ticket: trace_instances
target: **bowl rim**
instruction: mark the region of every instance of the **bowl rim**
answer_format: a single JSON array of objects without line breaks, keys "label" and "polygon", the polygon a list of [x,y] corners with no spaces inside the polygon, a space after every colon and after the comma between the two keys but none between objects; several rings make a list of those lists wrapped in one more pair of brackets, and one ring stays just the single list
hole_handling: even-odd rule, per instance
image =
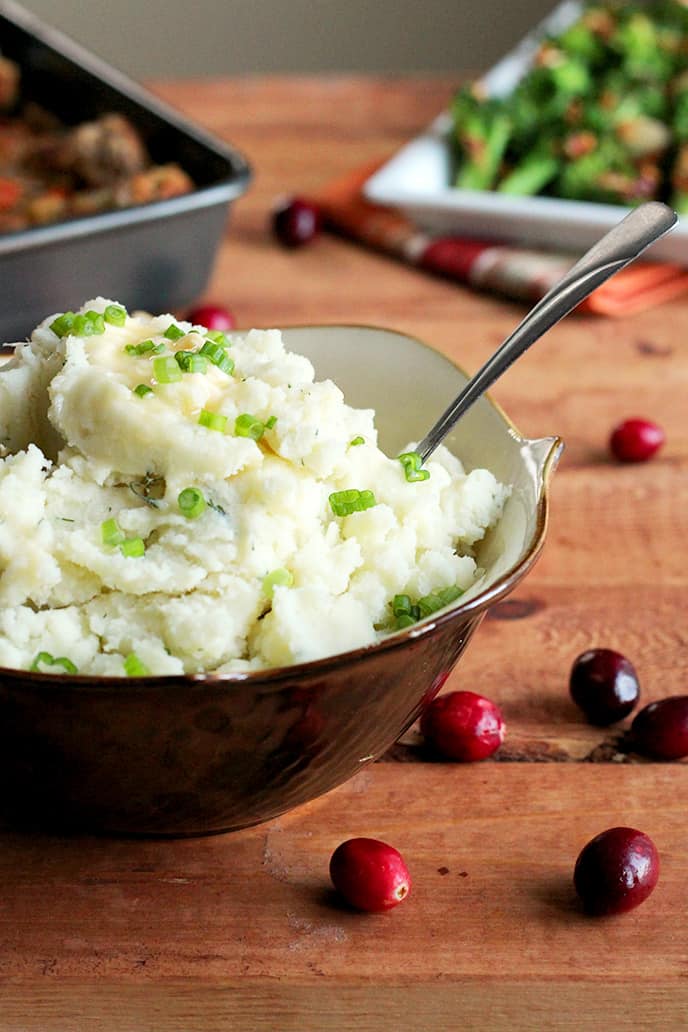
[{"label": "bowl rim", "polygon": [[[408,628],[389,633],[376,642],[320,658],[283,666],[244,671],[148,675],[134,678],[109,675],[80,674],[68,675],[47,673],[18,668],[0,666],[0,684],[7,681],[34,682],[44,685],[62,686],[77,691],[109,691],[115,688],[121,693],[210,686],[239,687],[248,683],[279,687],[284,682],[324,674],[334,667],[351,664],[370,655],[395,650],[427,637],[459,617],[476,617],[510,591],[535,564],[543,548],[549,522],[549,484],[564,447],[562,437],[555,435],[532,439],[524,437],[499,403],[487,391],[482,397],[495,410],[515,438],[522,444],[550,443],[541,468],[541,490],[538,498],[535,529],[531,542],[521,559],[510,567],[489,587],[462,603],[454,603]],[[282,324],[279,330],[368,330],[404,337],[443,360],[465,377],[469,376],[465,369],[446,354],[415,335],[387,326],[363,323],[338,323],[298,324]],[[0,349],[3,355],[12,354],[15,346],[7,345]],[[238,335],[248,333],[250,329],[238,329],[232,332]]]}]

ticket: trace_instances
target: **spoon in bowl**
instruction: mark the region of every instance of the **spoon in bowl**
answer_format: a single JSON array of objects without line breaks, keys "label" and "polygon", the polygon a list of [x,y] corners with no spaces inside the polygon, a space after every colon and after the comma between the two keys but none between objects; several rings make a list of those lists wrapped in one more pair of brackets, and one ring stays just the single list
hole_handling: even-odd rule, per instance
[{"label": "spoon in bowl", "polygon": [[633,210],[598,241],[532,309],[492,356],[469,381],[415,449],[423,464],[467,410],[534,342],[578,305],[595,289],[634,260],[650,245],[671,229],[677,221],[677,214],[662,202],[651,201],[642,204]]}]

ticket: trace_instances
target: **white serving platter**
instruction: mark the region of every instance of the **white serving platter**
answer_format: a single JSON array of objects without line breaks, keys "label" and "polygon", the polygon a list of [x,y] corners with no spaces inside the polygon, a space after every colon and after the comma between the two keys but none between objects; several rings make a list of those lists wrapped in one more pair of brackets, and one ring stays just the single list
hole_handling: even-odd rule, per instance
[{"label": "white serving platter", "polygon": [[[623,206],[545,197],[515,197],[494,192],[457,189],[451,185],[451,157],[447,137],[451,127],[450,112],[443,112],[425,131],[402,148],[367,180],[363,189],[364,196],[370,201],[400,209],[420,230],[436,236],[454,235],[514,243],[560,251],[581,252],[594,243],[629,210]],[[562,31],[579,16],[582,6],[577,0],[565,0],[480,80],[489,95],[502,96],[511,92],[527,68],[540,40],[545,35]],[[688,217],[682,217],[673,231],[653,246],[645,256],[651,260],[676,262],[688,267]]]}]

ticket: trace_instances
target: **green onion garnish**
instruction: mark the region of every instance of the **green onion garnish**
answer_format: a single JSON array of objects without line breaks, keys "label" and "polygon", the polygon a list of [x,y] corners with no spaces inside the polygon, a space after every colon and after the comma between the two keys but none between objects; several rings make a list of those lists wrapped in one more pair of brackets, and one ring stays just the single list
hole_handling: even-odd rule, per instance
[{"label": "green onion garnish", "polygon": [[127,313],[123,307],[116,305],[108,305],[104,310],[103,315],[104,321],[110,324],[121,327],[125,324]]},{"label": "green onion garnish", "polygon": [[205,374],[207,371],[207,360],[204,355],[188,350],[177,351],[174,357],[178,365],[184,372],[191,373],[201,373]]},{"label": "green onion garnish", "polygon": [[273,429],[277,422],[277,418],[275,415],[271,415],[268,419],[265,424],[266,429]]},{"label": "green onion garnish", "polygon": [[225,348],[231,346],[231,343],[223,331],[217,330],[207,330],[205,335],[206,339],[216,343]]},{"label": "green onion garnish", "polygon": [[181,491],[178,497],[178,505],[180,510],[185,517],[189,519],[193,519],[199,517],[204,511],[206,507],[206,500],[200,489],[193,487],[188,487]]},{"label": "green onion garnish", "polygon": [[346,516],[358,511],[363,511],[377,505],[373,492],[369,490],[360,491],[356,489],[349,489],[330,494],[329,501],[334,514],[341,517]]},{"label": "green onion garnish", "polygon": [[92,333],[96,336],[105,332],[105,322],[103,314],[97,312],[92,310],[86,311],[86,317],[93,326]]},{"label": "green onion garnish", "polygon": [[82,313],[75,316],[71,330],[74,335],[84,337],[93,335],[93,325]]},{"label": "green onion garnish", "polygon": [[292,587],[294,580],[293,574],[288,570],[284,568],[277,568],[269,573],[263,578],[262,587],[265,595],[272,597],[275,587],[278,586]]},{"label": "green onion garnish", "polygon": [[234,361],[226,355],[225,351],[223,346],[210,340],[206,340],[199,350],[199,354],[205,357],[213,364],[228,375],[231,375],[234,369]]},{"label": "green onion garnish", "polygon": [[248,413],[245,413],[238,416],[235,421],[234,432],[236,436],[248,437],[257,442],[262,436],[265,429],[264,423]]},{"label": "green onion garnish", "polygon": [[160,357],[153,359],[153,364],[154,376],[159,383],[164,384],[175,382],[182,379],[182,371],[174,357],[169,355]]},{"label": "green onion garnish", "polygon": [[175,341],[180,339],[186,335],[185,331],[181,330],[176,324],[170,324],[170,326],[165,330],[163,335],[168,339],[172,341]]},{"label": "green onion garnish", "polygon": [[66,657],[53,657],[50,653],[42,651],[38,653],[29,669],[32,671],[40,672],[40,666],[59,666],[63,668],[65,672],[72,674],[78,674],[78,669],[74,663]]},{"label": "green onion garnish", "polygon": [[349,442],[350,446],[359,446],[365,444],[365,438],[359,435],[355,437]]},{"label": "green onion garnish", "polygon": [[227,416],[204,409],[202,409],[199,415],[198,422],[201,426],[220,432],[224,432],[226,428],[228,420]]},{"label": "green onion garnish", "polygon": [[140,557],[144,555],[145,551],[145,544],[142,538],[139,537],[135,538],[129,538],[120,543],[119,547],[121,552],[124,557],[131,558]]},{"label": "green onion garnish", "polygon": [[136,386],[133,390],[135,394],[142,398],[146,396],[154,393],[153,389],[149,386],[145,384],[141,383]]},{"label": "green onion garnish", "polygon": [[74,315],[72,323],[68,331],[77,336],[85,337],[102,334],[105,330],[105,323],[103,315],[93,310],[90,310],[83,314]]},{"label": "green onion garnish", "polygon": [[403,615],[410,615],[412,611],[412,605],[410,596],[406,594],[396,594],[392,601],[392,609],[395,617],[399,617]]},{"label": "green onion garnish", "polygon": [[68,335],[71,331],[75,317],[75,313],[71,311],[67,311],[60,316],[56,318],[50,326],[50,328],[57,336],[61,338]]},{"label": "green onion garnish", "polygon": [[126,536],[118,524],[116,518],[111,518],[104,521],[101,525],[101,533],[102,543],[107,546],[112,547],[119,545],[125,540]]},{"label": "green onion garnish", "polygon": [[417,605],[420,613],[420,617],[424,618],[434,612],[442,608],[442,602],[438,595],[431,593],[418,599]]},{"label": "green onion garnish", "polygon": [[430,471],[421,468],[422,464],[421,456],[416,451],[399,454],[398,459],[402,464],[407,482],[415,482],[427,480],[430,476]]},{"label": "green onion garnish", "polygon": [[150,671],[139,657],[133,651],[125,657],[123,665],[125,673],[128,677],[141,677],[150,675]]},{"label": "green onion garnish", "polygon": [[391,603],[392,611],[396,621],[396,628],[400,629],[410,626],[419,620],[448,605],[463,594],[463,589],[455,585],[451,585],[421,597],[415,605],[407,594],[395,595]]},{"label": "green onion garnish", "polygon": [[441,607],[448,605],[463,594],[463,589],[456,585],[452,585],[435,592],[436,596],[441,600]]},{"label": "green onion garnish", "polygon": [[146,354],[158,354],[166,349],[163,343],[155,344],[153,340],[148,339],[143,341],[136,345],[126,345],[124,350],[128,354],[135,356],[142,356]]}]

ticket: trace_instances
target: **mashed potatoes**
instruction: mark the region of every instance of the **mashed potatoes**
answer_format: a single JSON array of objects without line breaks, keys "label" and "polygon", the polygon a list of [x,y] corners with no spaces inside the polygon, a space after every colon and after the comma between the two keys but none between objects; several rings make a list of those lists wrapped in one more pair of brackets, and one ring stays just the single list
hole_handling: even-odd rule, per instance
[{"label": "mashed potatoes", "polygon": [[79,311],[47,318],[0,371],[0,435],[4,449],[0,464],[0,666],[121,676],[208,671],[243,671],[310,660],[367,644],[431,611],[469,587],[479,574],[471,550],[499,517],[508,491],[485,469],[465,473],[458,459],[440,447],[427,465],[428,479],[408,482],[402,463],[378,450],[372,411],[349,408],[332,381],[316,382],[310,361],[285,350],[279,330],[222,336],[167,316],[128,315],[121,306],[98,297]]}]

